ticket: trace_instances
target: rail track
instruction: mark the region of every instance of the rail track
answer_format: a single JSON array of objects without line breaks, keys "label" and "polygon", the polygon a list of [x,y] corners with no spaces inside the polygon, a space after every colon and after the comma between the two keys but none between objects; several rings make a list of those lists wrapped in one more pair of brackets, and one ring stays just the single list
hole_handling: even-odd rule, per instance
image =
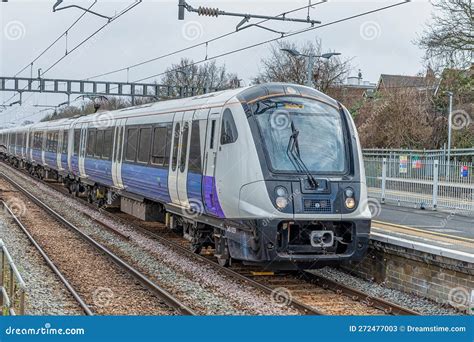
[{"label": "rail track", "polygon": [[[291,272],[281,273],[270,273],[260,269],[239,264],[235,264],[229,268],[222,267],[209,256],[209,251],[204,250],[202,254],[195,254],[187,246],[187,241],[166,229],[159,223],[144,222],[123,213],[116,213],[101,209],[100,213],[109,219],[131,227],[187,256],[213,266],[219,272],[250,285],[268,294],[285,305],[292,306],[305,314],[312,315],[339,314],[364,315],[420,315],[417,312],[382,299],[373,297],[358,290],[324,277],[305,271],[295,273]],[[85,211],[81,212],[109,230],[125,238],[129,238],[107,222]],[[72,197],[62,185],[35,179],[67,196]],[[97,207],[88,203],[84,199],[81,203],[92,209],[97,210]]]},{"label": "rail track", "polygon": [[[140,305],[135,302],[144,298],[157,302],[148,305],[145,312],[141,312],[139,307],[137,314],[154,314],[173,315],[177,314],[186,315],[197,315],[194,311],[182,303],[164,289],[153,282],[148,278],[111,251],[83,232],[46,204],[11,178],[0,171],[0,177],[8,182],[13,188],[17,190],[44,212],[63,226],[88,245],[96,250],[100,256],[115,264],[122,272],[120,279],[122,283],[119,288],[125,291],[114,291],[119,293],[110,292],[107,296],[112,295],[120,295],[119,301],[126,303],[121,308],[127,307],[127,302],[131,305]],[[79,293],[86,290],[77,290],[60,270],[61,266],[57,266],[40,245],[40,244],[30,231],[22,221],[5,203],[7,209],[14,220],[25,233],[33,244],[43,257],[48,265],[61,280],[84,311],[85,315],[104,314],[108,314],[106,306],[108,305],[97,304],[93,298],[92,303]],[[104,270],[104,272],[102,280],[107,283],[108,270]],[[125,288],[128,286],[132,287],[140,286],[141,290]],[[130,277],[123,277],[125,273]],[[117,314],[113,310],[110,314]],[[100,287],[103,289],[109,289],[106,287]],[[97,310],[99,306],[103,310]],[[133,298],[139,294],[138,298]],[[56,236],[50,239],[54,240]],[[142,293],[144,289],[146,293]]]}]

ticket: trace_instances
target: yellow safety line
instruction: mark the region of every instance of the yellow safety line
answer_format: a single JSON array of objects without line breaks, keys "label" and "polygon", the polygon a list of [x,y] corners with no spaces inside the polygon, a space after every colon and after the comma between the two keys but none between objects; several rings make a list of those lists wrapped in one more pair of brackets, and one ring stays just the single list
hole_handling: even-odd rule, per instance
[{"label": "yellow safety line", "polygon": [[402,229],[414,231],[422,233],[429,235],[433,235],[451,239],[454,240],[458,240],[474,244],[474,239],[467,238],[436,232],[431,231],[429,230],[425,230],[407,226],[390,223],[381,221],[373,220],[372,222],[376,224],[380,224],[388,226],[390,226]]},{"label": "yellow safety line", "polygon": [[251,271],[251,274],[254,276],[273,276],[274,274],[274,272],[266,271],[259,271],[261,272],[255,271]]}]

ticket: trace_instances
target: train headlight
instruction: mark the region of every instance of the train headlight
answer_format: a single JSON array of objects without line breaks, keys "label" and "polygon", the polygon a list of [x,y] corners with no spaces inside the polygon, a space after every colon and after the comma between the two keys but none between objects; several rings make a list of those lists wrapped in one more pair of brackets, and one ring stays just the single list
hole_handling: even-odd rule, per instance
[{"label": "train headlight", "polygon": [[277,197],[276,198],[275,203],[278,209],[282,209],[281,210],[287,207],[289,202],[288,199],[288,192],[286,188],[282,186],[279,186],[275,188],[275,193]]},{"label": "train headlight", "polygon": [[345,204],[346,208],[351,209],[353,209],[355,207],[356,203],[354,198],[350,197],[348,197],[347,199],[346,197]]},{"label": "train headlight", "polygon": [[345,196],[348,198],[353,198],[354,196],[354,190],[351,188],[346,188],[345,191]]},{"label": "train headlight", "polygon": [[287,207],[288,203],[288,199],[285,197],[277,197],[275,201],[276,205],[279,209],[283,209]]},{"label": "train headlight", "polygon": [[286,188],[282,186],[279,186],[275,188],[275,192],[278,197],[286,197],[288,196],[288,192]]}]

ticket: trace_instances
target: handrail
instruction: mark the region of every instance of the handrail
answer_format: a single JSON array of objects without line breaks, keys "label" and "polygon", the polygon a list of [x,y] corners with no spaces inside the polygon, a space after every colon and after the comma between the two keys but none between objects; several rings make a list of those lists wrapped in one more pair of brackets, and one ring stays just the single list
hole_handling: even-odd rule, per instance
[{"label": "handrail", "polygon": [[[0,238],[0,289],[1,293],[0,300],[0,306],[2,309],[2,315],[17,315],[16,305],[18,304],[18,314],[24,315],[25,311],[25,303],[26,285],[13,260],[4,242]],[[7,205],[4,202],[3,205]]]}]

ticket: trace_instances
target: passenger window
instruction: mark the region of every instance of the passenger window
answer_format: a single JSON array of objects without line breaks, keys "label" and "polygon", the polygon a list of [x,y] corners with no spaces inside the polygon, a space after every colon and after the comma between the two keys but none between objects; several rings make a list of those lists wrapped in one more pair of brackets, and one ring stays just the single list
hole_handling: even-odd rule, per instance
[{"label": "passenger window", "polygon": [[172,170],[175,171],[176,171],[177,161],[178,147],[179,143],[180,127],[180,123],[177,123],[175,127],[174,134],[173,147],[172,166]]},{"label": "passenger window", "polygon": [[164,165],[167,153],[166,152],[166,147],[170,145],[166,143],[168,136],[167,131],[168,131],[167,127],[155,127],[153,137],[153,146],[151,162],[156,165]]},{"label": "passenger window", "polygon": [[189,165],[188,169],[192,172],[200,173],[202,172],[201,159],[200,125],[198,120],[192,122],[191,138],[189,158]]},{"label": "passenger window", "polygon": [[224,112],[223,116],[221,133],[221,137],[220,141],[222,146],[223,145],[233,143],[237,140],[238,136],[238,134],[234,119],[233,118],[232,113],[230,109],[226,109]]},{"label": "passenger window", "polygon": [[95,145],[96,139],[96,131],[94,130],[89,130],[88,134],[87,145],[87,155],[88,157],[92,157],[94,154]]},{"label": "passenger window", "polygon": [[59,136],[59,132],[55,132],[53,135],[53,145],[52,147],[53,151],[51,152],[57,153],[58,151],[58,144]]},{"label": "passenger window", "polygon": [[67,154],[68,152],[68,131],[64,131],[63,134],[62,151],[63,154]]},{"label": "passenger window", "polygon": [[188,143],[189,133],[189,122],[185,122],[184,125],[182,141],[182,146],[180,162],[180,172],[184,172],[186,166],[187,154]]},{"label": "passenger window", "polygon": [[113,133],[112,129],[109,129],[104,132],[104,141],[103,148],[102,159],[110,160],[111,156],[113,140]]},{"label": "passenger window", "polygon": [[151,143],[151,128],[141,128],[140,131],[139,147],[138,152],[138,161],[144,163],[148,163],[149,159]]},{"label": "passenger window", "polygon": [[134,162],[136,158],[138,141],[138,129],[136,128],[131,128],[127,130],[126,151],[125,160]]},{"label": "passenger window", "polygon": [[74,148],[74,155],[79,155],[80,143],[80,139],[81,133],[79,129],[76,129],[74,132],[74,142],[73,140]]},{"label": "passenger window", "polygon": [[95,147],[94,156],[98,158],[101,158],[102,153],[104,144],[104,132],[102,129],[101,131],[97,131],[97,134]]}]

